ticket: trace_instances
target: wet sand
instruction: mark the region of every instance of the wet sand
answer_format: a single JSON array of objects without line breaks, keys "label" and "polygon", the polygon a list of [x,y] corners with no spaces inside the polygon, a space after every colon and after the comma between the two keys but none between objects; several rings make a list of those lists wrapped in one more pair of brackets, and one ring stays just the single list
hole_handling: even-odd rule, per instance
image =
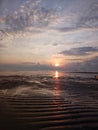
[{"label": "wet sand", "polygon": [[57,79],[50,77],[41,77],[21,76],[1,76],[0,79],[0,130],[33,130],[97,130],[98,128],[98,81],[94,79],[80,79],[68,78],[62,77]]}]

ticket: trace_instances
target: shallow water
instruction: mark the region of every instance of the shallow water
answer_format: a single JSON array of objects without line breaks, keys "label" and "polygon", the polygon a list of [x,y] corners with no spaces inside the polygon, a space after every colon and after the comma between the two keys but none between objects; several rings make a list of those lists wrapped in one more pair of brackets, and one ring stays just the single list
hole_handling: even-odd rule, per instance
[{"label": "shallow water", "polygon": [[58,72],[58,75],[56,71],[54,72],[43,72],[42,74],[37,72],[33,74],[33,72],[27,73],[25,71],[25,74],[20,72],[9,75],[8,73],[1,76],[0,77],[0,123],[0,129],[3,130],[10,129],[26,130],[30,129],[35,130],[66,130],[64,129],[71,130],[75,129],[74,130],[78,129],[83,130],[98,129],[98,80],[95,80],[94,77],[95,74],[71,73]]}]

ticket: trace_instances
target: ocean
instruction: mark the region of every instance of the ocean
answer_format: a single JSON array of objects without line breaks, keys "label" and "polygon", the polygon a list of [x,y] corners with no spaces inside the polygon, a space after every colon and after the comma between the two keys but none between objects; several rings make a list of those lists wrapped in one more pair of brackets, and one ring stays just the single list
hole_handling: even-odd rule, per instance
[{"label": "ocean", "polygon": [[0,130],[9,130],[7,129],[14,130],[49,130],[97,130],[98,128],[98,80],[94,78],[98,74],[96,73],[74,73],[76,72],[70,73],[62,71],[14,71],[12,72],[0,72]]}]

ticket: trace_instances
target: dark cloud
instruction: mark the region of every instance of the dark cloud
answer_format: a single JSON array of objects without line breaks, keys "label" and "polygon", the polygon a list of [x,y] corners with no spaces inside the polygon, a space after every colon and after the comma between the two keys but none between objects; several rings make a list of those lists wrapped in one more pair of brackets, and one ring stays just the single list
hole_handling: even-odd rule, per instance
[{"label": "dark cloud", "polygon": [[[61,13],[60,16],[62,13],[63,12],[62,10],[68,3],[68,7],[66,6],[66,11],[64,8],[65,14],[65,16],[61,16],[64,20],[62,21],[66,23],[65,24],[63,27],[52,27],[54,28],[52,29],[57,28],[55,29],[61,32],[67,32],[74,31],[78,29],[92,27],[97,27],[98,25],[98,1],[94,0],[94,2],[91,2],[90,0],[89,7],[88,5],[86,9],[83,8],[80,14],[77,12],[80,12],[78,6],[75,10],[75,3],[78,3],[78,1],[73,2],[72,0],[68,1],[63,1],[65,0],[59,1],[61,0],[54,0],[51,4],[51,2],[47,0],[46,1],[32,0],[27,2],[24,0],[22,3],[22,0],[20,0],[17,2],[14,1],[15,4],[13,4],[13,2],[10,3],[14,5],[10,8],[10,4],[9,4],[8,0],[5,2],[7,7],[9,7],[2,19],[3,19],[4,23],[6,27],[5,31],[9,32],[10,31],[17,31],[24,30],[30,27],[35,27],[39,28],[46,27],[52,22],[56,20],[55,19],[60,21],[60,19],[58,17],[59,13]],[[66,22],[69,19],[71,19],[67,22],[68,26],[67,27]],[[71,11],[72,10],[77,13],[76,14]],[[68,14],[69,18],[66,15]],[[30,31],[29,29],[26,31]],[[75,22],[72,21],[76,20],[75,21]],[[60,10],[58,9],[61,8]],[[72,5],[73,3],[73,7]],[[12,10],[13,12],[11,12]]]},{"label": "dark cloud", "polygon": [[0,39],[1,41],[4,37],[5,33],[3,30],[0,30]]},{"label": "dark cloud", "polygon": [[30,2],[25,4],[22,4],[19,9],[18,11],[13,11],[15,12],[6,15],[3,19],[5,24],[7,28],[6,27],[6,31],[13,31],[22,30],[28,27],[43,27],[48,26],[48,25],[50,22],[53,17],[54,19],[54,12],[51,10],[49,10],[43,7],[40,7],[40,2],[37,1],[39,0],[35,1],[32,5],[32,1],[30,4]]},{"label": "dark cloud", "polygon": [[7,48],[5,47],[7,46],[2,43],[0,43],[0,49],[3,48]]},{"label": "dark cloud", "polygon": [[24,62],[21,64],[26,65],[36,65],[36,63],[30,62]]},{"label": "dark cloud", "polygon": [[[74,59],[75,61],[74,63],[74,61],[70,59],[72,62],[68,63],[69,64],[64,65],[60,68],[58,69],[61,70],[69,71],[73,71],[80,72],[78,71],[85,72],[98,72],[98,56],[95,57],[89,60],[83,61],[82,62],[77,60],[78,59]],[[0,71],[8,71],[17,70],[21,71],[20,70],[24,71],[28,70],[26,71],[37,70],[53,70],[57,69],[53,66],[45,64],[36,63],[28,62],[23,62],[25,63],[17,64],[0,64]]]},{"label": "dark cloud", "polygon": [[66,59],[66,60],[74,62],[81,61],[84,59],[80,58],[72,58],[74,59],[68,58],[70,59]]},{"label": "dark cloud", "polygon": [[93,58],[87,61],[85,61],[82,65],[84,69],[84,67],[89,71],[93,71],[98,72],[98,56],[97,56]]},{"label": "dark cloud", "polygon": [[85,7],[87,8],[82,7],[81,12],[80,14],[77,13],[78,11],[77,9],[76,13],[75,17],[77,14],[76,22],[72,22],[74,21],[74,17],[72,18],[71,16],[71,22],[67,23],[71,25],[67,27],[65,23],[64,27],[56,28],[58,31],[63,32],[72,32],[77,30],[86,29],[92,29],[96,27],[97,29],[98,27],[98,0],[94,0],[89,2],[88,0],[89,3],[88,4],[89,6],[86,5]]},{"label": "dark cloud", "polygon": [[53,46],[58,46],[60,44],[56,43],[53,43]]},{"label": "dark cloud", "polygon": [[0,64],[0,71],[6,71],[17,70],[21,71],[19,70],[24,71],[29,70],[27,71],[32,70],[52,70],[55,68],[50,65],[37,63],[33,63],[29,62],[31,63],[27,62],[23,62],[25,63],[17,64]]},{"label": "dark cloud", "polygon": [[[7,40],[7,37],[10,38],[9,33],[14,39],[15,35],[17,38],[17,34],[20,37],[24,37],[26,33],[30,33],[31,36],[33,33],[36,34],[43,32],[46,27],[50,24],[56,19],[57,15],[55,12],[55,11],[47,9],[47,7],[42,7],[41,4],[42,1],[40,0],[28,0],[30,1],[23,0],[15,1],[11,3],[7,0],[7,1],[4,0],[2,5],[2,1],[1,4],[1,5],[0,20],[0,40],[4,40],[6,38]],[[3,7],[4,5],[4,9]]]},{"label": "dark cloud", "polygon": [[80,29],[77,27],[61,27],[56,30],[59,30],[61,32],[71,32],[77,30],[75,29]]},{"label": "dark cloud", "polygon": [[84,62],[83,61],[83,66],[87,66],[89,70],[90,70],[94,69],[98,71],[98,56],[97,56],[93,58]]},{"label": "dark cloud", "polygon": [[68,71],[75,71],[88,72],[98,72],[98,56],[95,57],[89,60],[87,60],[83,62],[77,62],[79,61],[70,63],[67,65],[65,65],[65,70]]},{"label": "dark cloud", "polygon": [[3,0],[0,0],[0,7],[2,7]]},{"label": "dark cloud", "polygon": [[93,0],[88,8],[86,8],[86,9],[80,18],[77,24],[80,28],[80,26],[85,27],[98,27],[98,0],[94,0],[94,2]]},{"label": "dark cloud", "polygon": [[78,48],[73,48],[69,50],[66,50],[59,53],[61,54],[66,55],[70,55],[69,56],[71,55],[76,56],[81,56],[88,55],[93,52],[98,52],[98,48],[92,47],[80,47]]}]

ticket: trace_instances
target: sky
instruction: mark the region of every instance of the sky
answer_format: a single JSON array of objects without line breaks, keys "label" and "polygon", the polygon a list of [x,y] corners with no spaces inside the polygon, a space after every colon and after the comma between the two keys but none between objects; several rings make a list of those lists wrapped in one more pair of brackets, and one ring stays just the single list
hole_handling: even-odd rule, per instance
[{"label": "sky", "polygon": [[98,72],[98,0],[0,0],[0,71],[3,70],[50,70],[55,68],[55,64],[59,64],[59,68],[68,71],[91,71]]}]

